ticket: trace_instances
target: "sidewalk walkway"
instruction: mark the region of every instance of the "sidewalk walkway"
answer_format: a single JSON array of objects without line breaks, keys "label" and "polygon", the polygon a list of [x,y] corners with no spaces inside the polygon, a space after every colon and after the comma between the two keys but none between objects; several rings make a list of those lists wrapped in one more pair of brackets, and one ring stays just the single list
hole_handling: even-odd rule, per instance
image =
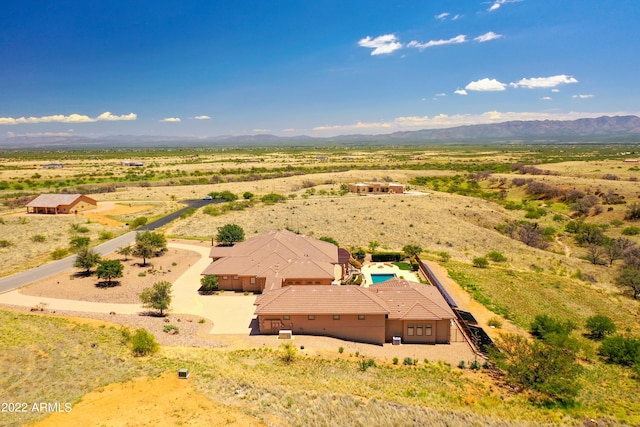
[{"label": "sidewalk walkway", "polygon": [[[209,257],[210,248],[193,245],[173,243],[169,243],[168,247],[198,252],[202,258],[194,264],[173,283],[171,313],[176,314],[190,314],[206,318],[214,323],[210,334],[249,334],[251,321],[254,317],[254,295],[245,296],[241,294],[225,293],[221,295],[203,296],[196,291],[200,286],[201,273],[211,261]],[[148,311],[140,304],[125,304],[103,303],[61,299],[24,295],[18,289],[0,294],[0,303],[28,307],[34,307],[40,304],[46,304],[46,310],[63,310],[93,313],[139,314]]]}]

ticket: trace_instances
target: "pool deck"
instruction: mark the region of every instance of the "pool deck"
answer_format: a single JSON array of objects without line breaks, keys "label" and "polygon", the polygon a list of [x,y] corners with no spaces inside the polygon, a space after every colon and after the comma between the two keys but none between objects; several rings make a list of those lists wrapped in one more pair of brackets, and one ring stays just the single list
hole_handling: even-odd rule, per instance
[{"label": "pool deck", "polygon": [[386,262],[376,262],[372,263],[367,263],[361,267],[361,271],[364,277],[364,280],[362,286],[367,287],[373,283],[371,276],[371,274],[395,274],[399,278],[403,278],[410,281],[419,282],[419,279],[414,272],[407,270],[402,270],[394,264]]}]

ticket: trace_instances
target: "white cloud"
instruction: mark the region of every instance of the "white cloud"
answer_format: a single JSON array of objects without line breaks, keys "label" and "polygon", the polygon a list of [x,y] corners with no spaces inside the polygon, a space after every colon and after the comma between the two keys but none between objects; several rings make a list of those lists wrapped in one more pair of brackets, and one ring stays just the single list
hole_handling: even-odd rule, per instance
[{"label": "white cloud", "polygon": [[446,97],[446,93],[438,93],[434,95],[436,96],[434,97]]},{"label": "white cloud", "polygon": [[162,122],[168,122],[170,123],[181,122],[181,119],[176,117],[168,117],[170,118],[165,118],[159,121]]},{"label": "white cloud", "polygon": [[478,91],[504,91],[507,84],[502,83],[495,79],[484,78],[480,80],[471,82],[465,86],[465,90]]},{"label": "white cloud", "polygon": [[194,119],[199,120],[210,120],[211,118],[210,116],[204,115],[198,115],[200,116],[195,116]]},{"label": "white cloud", "polygon": [[272,131],[270,129],[256,128],[252,130],[252,132],[257,133],[268,133]]},{"label": "white cloud", "polygon": [[468,94],[466,90],[462,89],[458,89],[454,91],[454,94],[461,95],[466,95]]},{"label": "white cloud", "polygon": [[36,117],[21,117],[17,118],[9,117],[0,117],[0,125],[34,124],[41,123],[88,123],[100,121],[113,121],[136,120],[138,116],[134,113],[118,116],[109,112],[105,112],[94,118],[84,115],[79,114],[61,115],[55,115]]},{"label": "white cloud", "polygon": [[577,99],[586,99],[594,97],[594,95],[590,94],[581,94],[577,95],[573,95],[572,98]]},{"label": "white cloud", "polygon": [[544,101],[549,101],[553,99],[551,98],[553,97],[545,96],[540,99]]},{"label": "white cloud", "polygon": [[556,93],[560,92],[560,90],[556,88],[552,89],[551,88],[551,92]]},{"label": "white cloud", "polygon": [[450,15],[448,12],[444,12],[435,16],[436,19],[443,20]]},{"label": "white cloud", "polygon": [[126,121],[135,120],[137,119],[137,115],[135,113],[131,113],[126,115],[114,115],[110,112],[105,112],[101,114],[95,119],[98,121]]},{"label": "white cloud", "polygon": [[521,0],[495,0],[495,2],[489,7],[488,11],[490,12],[494,11],[498,9],[504,4],[509,3],[513,3],[523,1]]},{"label": "white cloud", "polygon": [[454,21],[459,19],[462,15],[458,14],[455,15],[450,19],[454,20]]},{"label": "white cloud", "polygon": [[504,36],[497,34],[491,31],[488,32],[473,39],[481,43],[501,38]]},{"label": "white cloud", "polygon": [[297,131],[293,128],[286,128],[281,131],[285,132],[290,133]]},{"label": "white cloud", "polygon": [[374,49],[371,53],[372,56],[384,54],[389,54],[399,49],[403,46],[402,43],[398,42],[395,34],[388,34],[372,38],[369,36],[358,41],[358,45],[364,47]]},{"label": "white cloud", "polygon": [[554,76],[547,77],[529,78],[525,78],[515,83],[510,83],[510,86],[515,87],[523,87],[531,89],[538,88],[552,88],[564,84],[578,83],[577,79],[572,76],[564,75],[556,75]]},{"label": "white cloud", "polygon": [[445,39],[437,40],[432,40],[426,43],[419,42],[414,40],[408,43],[406,47],[411,47],[421,49],[429,48],[431,47],[452,44],[466,43],[466,35],[459,35],[449,39],[443,40]]}]

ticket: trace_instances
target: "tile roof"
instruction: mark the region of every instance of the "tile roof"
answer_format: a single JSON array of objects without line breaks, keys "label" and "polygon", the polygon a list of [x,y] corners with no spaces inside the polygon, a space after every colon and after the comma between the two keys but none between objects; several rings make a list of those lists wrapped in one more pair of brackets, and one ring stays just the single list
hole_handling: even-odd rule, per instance
[{"label": "tile roof", "polygon": [[362,287],[356,286],[333,286],[309,285],[307,286],[287,286],[264,294],[254,302],[259,307],[255,310],[257,315],[296,314],[387,314],[388,310],[385,303],[373,293]]},{"label": "tile roof", "polygon": [[396,278],[390,280],[369,286],[369,290],[385,302],[389,310],[389,319],[396,319],[415,320],[422,319],[454,319],[455,315],[438,290],[435,286],[421,284],[401,279]]},{"label": "tile roof", "polygon": [[76,201],[83,194],[41,194],[33,200],[26,205],[26,207],[57,207],[61,205],[69,205]]},{"label": "tile roof", "polygon": [[333,244],[309,238],[287,231],[273,231],[250,238],[246,241],[230,246],[212,247],[210,255],[214,260],[201,274],[231,275],[264,277],[275,274],[287,278],[335,278],[334,265],[339,262],[338,248]]}]

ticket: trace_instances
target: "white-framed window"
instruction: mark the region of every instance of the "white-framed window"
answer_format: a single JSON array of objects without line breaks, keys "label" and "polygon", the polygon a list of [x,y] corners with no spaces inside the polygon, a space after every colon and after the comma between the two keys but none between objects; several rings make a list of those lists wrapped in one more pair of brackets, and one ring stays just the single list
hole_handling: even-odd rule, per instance
[{"label": "white-framed window", "polygon": [[315,315],[308,315],[308,320],[315,320]]},{"label": "white-framed window", "polygon": [[360,314],[359,316],[358,314],[358,320],[365,320],[365,316],[364,314]]},{"label": "white-framed window", "polygon": [[340,320],[340,315],[333,315],[333,320]]}]

